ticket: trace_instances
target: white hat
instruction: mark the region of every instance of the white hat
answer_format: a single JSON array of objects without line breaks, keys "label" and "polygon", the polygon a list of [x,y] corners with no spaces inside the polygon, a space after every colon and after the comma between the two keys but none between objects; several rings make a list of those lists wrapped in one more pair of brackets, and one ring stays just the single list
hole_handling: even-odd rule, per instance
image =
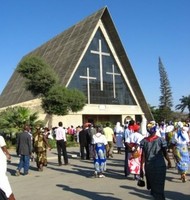
[{"label": "white hat", "polygon": [[180,120],[177,124],[177,125],[179,128],[183,128],[183,124]]},{"label": "white hat", "polygon": [[154,121],[150,121],[150,124],[155,125],[157,123]]}]

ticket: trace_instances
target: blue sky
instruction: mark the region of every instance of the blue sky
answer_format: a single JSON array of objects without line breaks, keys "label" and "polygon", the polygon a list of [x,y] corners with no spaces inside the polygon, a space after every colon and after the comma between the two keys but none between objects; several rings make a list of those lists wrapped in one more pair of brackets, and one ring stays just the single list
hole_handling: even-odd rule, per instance
[{"label": "blue sky", "polygon": [[190,0],[21,0],[17,1],[13,0],[0,0],[0,27],[1,31],[0,44],[0,94],[4,88],[22,57],[42,44],[70,27],[81,20],[105,6],[107,6],[119,35],[142,90],[148,103],[153,106],[159,106],[160,88],[160,84],[158,66],[158,58],[160,57],[168,75],[173,96],[173,102],[174,106],[180,103],[179,98],[190,95]]}]

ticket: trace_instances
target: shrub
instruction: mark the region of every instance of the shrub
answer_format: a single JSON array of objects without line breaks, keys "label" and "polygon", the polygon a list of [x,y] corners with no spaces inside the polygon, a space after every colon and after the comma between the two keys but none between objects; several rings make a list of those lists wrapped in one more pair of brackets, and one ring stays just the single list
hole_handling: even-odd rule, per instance
[{"label": "shrub", "polygon": [[50,145],[51,149],[56,148],[56,140],[54,139],[48,139],[48,144]]}]

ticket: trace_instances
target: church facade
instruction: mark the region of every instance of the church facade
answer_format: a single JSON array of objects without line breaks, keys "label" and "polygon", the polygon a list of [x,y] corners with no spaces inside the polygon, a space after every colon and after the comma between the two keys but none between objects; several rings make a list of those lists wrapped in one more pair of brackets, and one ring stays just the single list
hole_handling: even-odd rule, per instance
[{"label": "church facade", "polygon": [[[151,121],[153,118],[141,89],[131,65],[122,45],[116,29],[108,11],[107,6],[91,15],[31,52],[27,56],[34,55],[42,58],[51,66],[59,76],[62,84],[68,88],[75,88],[80,90],[86,95],[87,99],[86,105],[82,111],[75,113],[70,113],[66,116],[53,116],[52,126],[57,126],[58,121],[63,121],[63,125],[67,127],[71,125],[77,126],[87,122],[91,122],[95,123],[105,121],[109,121],[113,123],[120,122],[124,125],[126,118],[132,118],[141,122],[144,118]],[[7,84],[0,97],[0,108],[3,109],[10,106],[25,106],[35,111],[38,110],[40,118],[44,120],[48,118],[40,106],[41,102],[40,99],[36,98],[29,92],[25,90],[25,81],[23,77],[15,71]]]}]

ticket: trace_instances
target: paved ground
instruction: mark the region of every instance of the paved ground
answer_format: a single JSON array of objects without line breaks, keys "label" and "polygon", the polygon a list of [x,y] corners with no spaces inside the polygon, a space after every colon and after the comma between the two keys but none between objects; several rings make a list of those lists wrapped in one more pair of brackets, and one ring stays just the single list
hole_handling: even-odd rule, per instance
[{"label": "paved ground", "polygon": [[[86,161],[81,161],[79,157],[73,159],[72,155],[78,154],[79,147],[70,148],[68,150],[70,166],[63,166],[59,167],[57,164],[57,158],[56,149],[48,153],[48,167],[42,172],[37,171],[35,163],[31,161],[31,166],[30,175],[17,177],[14,175],[18,162],[18,157],[16,157],[15,152],[11,150],[12,160],[10,164],[8,164],[8,175],[16,200],[53,200],[57,199],[72,200],[122,200],[126,199],[131,200],[136,200],[151,199],[149,193],[146,189],[146,187],[142,188],[138,187],[136,181],[134,181],[132,174],[127,180],[123,173],[124,153],[120,154],[114,154],[114,158],[107,160],[107,171],[105,172],[106,178],[95,178],[92,176],[93,172],[93,167],[92,160]],[[186,200],[190,200],[190,174],[188,174],[188,179],[186,183],[182,183],[179,179],[176,169],[172,167],[167,173],[165,191],[167,199],[172,200],[177,200],[181,199]]]}]

